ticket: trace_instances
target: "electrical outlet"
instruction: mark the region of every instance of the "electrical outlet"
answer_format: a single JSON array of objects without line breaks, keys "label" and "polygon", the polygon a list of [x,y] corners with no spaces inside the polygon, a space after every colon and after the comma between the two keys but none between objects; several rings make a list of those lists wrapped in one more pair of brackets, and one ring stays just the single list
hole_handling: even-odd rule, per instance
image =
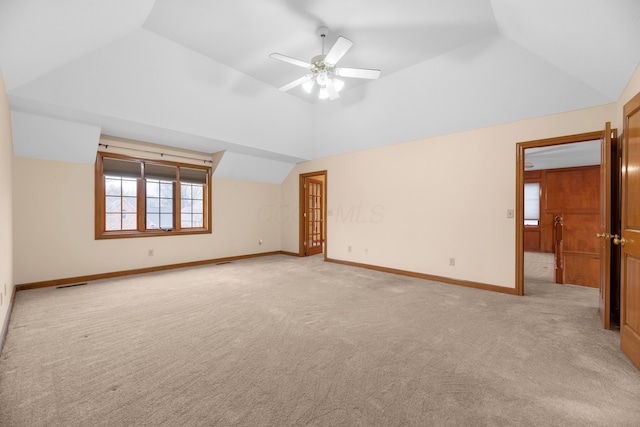
[{"label": "electrical outlet", "polygon": [[514,210],[512,209],[508,209],[507,212],[507,218],[514,218]]},{"label": "electrical outlet", "polygon": [[263,244],[263,239],[259,239],[258,244],[261,245]]},{"label": "electrical outlet", "polygon": [[148,256],[154,256],[154,251],[153,249],[149,249],[148,252]]},{"label": "electrical outlet", "polygon": [[451,266],[455,266],[455,258],[449,258],[449,265]]},{"label": "electrical outlet", "polygon": [[365,255],[369,254],[368,253],[368,248],[366,248],[364,252],[365,252]]},{"label": "electrical outlet", "polygon": [[350,246],[348,246],[348,252],[352,252],[352,247]]}]

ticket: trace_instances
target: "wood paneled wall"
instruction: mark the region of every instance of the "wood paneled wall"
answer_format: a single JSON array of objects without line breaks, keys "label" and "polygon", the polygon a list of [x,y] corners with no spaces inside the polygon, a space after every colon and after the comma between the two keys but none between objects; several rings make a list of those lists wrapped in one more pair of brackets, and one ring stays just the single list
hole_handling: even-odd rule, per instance
[{"label": "wood paneled wall", "polygon": [[599,187],[600,166],[593,166],[525,172],[525,182],[541,182],[541,219],[539,227],[525,227],[524,249],[528,251],[554,252],[553,229],[553,217],[560,214],[563,219],[563,283],[594,287],[598,287],[599,277],[599,250],[598,241],[595,236],[598,231],[600,195]]}]

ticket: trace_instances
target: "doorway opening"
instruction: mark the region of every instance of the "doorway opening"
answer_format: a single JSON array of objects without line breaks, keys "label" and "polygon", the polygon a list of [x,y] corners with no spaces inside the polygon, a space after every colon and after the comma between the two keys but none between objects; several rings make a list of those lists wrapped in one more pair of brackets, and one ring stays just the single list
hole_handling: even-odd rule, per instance
[{"label": "doorway opening", "polygon": [[597,288],[599,284],[599,244],[594,237],[598,231],[600,216],[600,188],[601,140],[593,140],[548,146],[525,149],[524,196],[524,263],[525,279],[583,286]]},{"label": "doorway opening", "polygon": [[[530,275],[536,268],[543,268],[545,280],[553,278],[552,282],[574,284],[600,288],[600,307],[605,327],[609,327],[609,321],[613,316],[616,303],[611,297],[611,278],[615,273],[615,264],[611,263],[611,246],[609,241],[600,237],[605,234],[610,235],[616,216],[615,208],[612,217],[612,196],[615,201],[616,162],[611,160],[616,157],[615,130],[611,131],[608,123],[604,131],[594,132],[519,143],[517,147],[517,164],[516,293],[523,296],[525,292],[525,274]],[[529,262],[541,262],[538,266],[525,264],[525,259]]]},{"label": "doorway opening", "polygon": [[323,253],[326,261],[327,256],[326,249],[326,238],[327,234],[326,219],[327,172],[327,171],[322,171],[300,174],[299,183],[299,210],[300,214],[299,223],[299,256],[309,256]]}]

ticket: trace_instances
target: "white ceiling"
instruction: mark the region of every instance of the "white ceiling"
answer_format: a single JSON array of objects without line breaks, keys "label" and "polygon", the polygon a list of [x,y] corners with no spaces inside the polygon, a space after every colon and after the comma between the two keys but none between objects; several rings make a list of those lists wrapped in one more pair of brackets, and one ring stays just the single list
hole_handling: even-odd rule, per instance
[{"label": "white ceiling", "polygon": [[601,162],[601,140],[581,142],[542,147],[529,148],[525,150],[525,161],[531,163],[533,166],[525,170],[543,170],[561,168],[599,165]]},{"label": "white ceiling", "polygon": [[[498,33],[490,3],[486,1],[403,1],[392,5],[388,0],[344,1],[321,1],[299,0],[267,1],[262,0],[244,1],[231,0],[199,1],[158,0],[143,27],[230,66],[267,84],[277,88],[305,74],[305,70],[269,59],[269,53],[277,52],[306,61],[322,52],[321,38],[315,34],[318,27],[327,26],[332,30],[325,42],[325,54],[339,36],[351,39],[356,44],[340,62],[340,66],[382,69],[388,75],[488,35]],[[298,90],[291,93],[310,101],[316,98],[306,97],[303,91]],[[363,81],[351,79],[352,86]]]},{"label": "white ceiling", "polygon": [[[0,64],[12,110],[21,113],[13,127],[32,127],[28,132],[14,129],[15,154],[49,157],[51,132],[66,132],[56,140],[67,139],[56,156],[75,160],[74,153],[98,146],[88,135],[98,129],[103,133],[206,152],[228,151],[216,174],[269,182],[280,182],[298,161],[615,102],[640,62],[640,0],[398,0],[212,0],[0,0]],[[304,74],[305,70],[267,57],[273,51],[307,61],[322,51],[316,28],[327,25],[332,31],[327,41],[327,50],[340,34],[355,44],[340,62],[340,66],[382,69],[382,78],[373,82],[349,79],[339,100],[318,102],[298,88],[284,94],[276,89]],[[54,126],[50,120],[62,121],[64,126]],[[79,132],[68,131],[77,123]]]}]

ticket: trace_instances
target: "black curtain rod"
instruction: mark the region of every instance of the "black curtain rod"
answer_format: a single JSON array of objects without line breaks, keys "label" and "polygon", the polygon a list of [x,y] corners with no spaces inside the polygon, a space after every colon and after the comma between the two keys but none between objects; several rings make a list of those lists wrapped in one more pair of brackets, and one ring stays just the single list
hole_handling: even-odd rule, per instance
[{"label": "black curtain rod", "polygon": [[[134,148],[124,147],[111,144],[106,144],[100,143],[97,145],[104,147],[107,149],[110,147],[117,148],[125,150],[129,150],[146,153],[159,155],[164,158],[165,153],[152,151]],[[165,154],[172,157],[187,159],[190,160],[203,161],[203,163],[207,163],[207,162],[212,164],[214,162],[211,160],[207,160],[184,156],[173,154]]]}]

